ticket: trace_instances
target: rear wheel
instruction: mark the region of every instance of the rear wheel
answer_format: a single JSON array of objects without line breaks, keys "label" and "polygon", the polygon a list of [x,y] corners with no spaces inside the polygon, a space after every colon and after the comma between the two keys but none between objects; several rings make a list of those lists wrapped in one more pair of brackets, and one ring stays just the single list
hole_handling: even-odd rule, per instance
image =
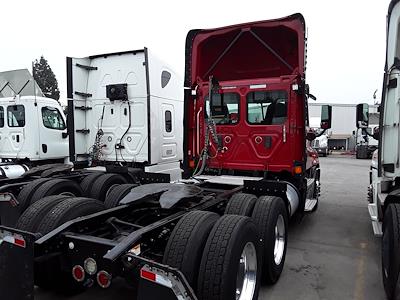
[{"label": "rear wheel", "polygon": [[[43,235],[53,230],[64,223],[73,219],[100,211],[105,208],[102,202],[93,199],[85,198],[68,198],[59,203],[50,210],[39,225],[37,231]],[[84,290],[83,286],[72,278],[71,271],[62,270],[62,257],[55,257],[50,257],[49,260],[37,262],[39,266],[35,268],[35,284],[45,289],[53,289],[64,294],[74,294]]]},{"label": "rear wheel", "polygon": [[22,215],[19,218],[16,224],[16,228],[22,230],[34,233],[36,233],[39,225],[48,212],[55,206],[59,203],[68,198],[68,196],[62,195],[55,195],[51,196],[48,196],[37,201],[26,209]]},{"label": "rear wheel", "polygon": [[126,184],[127,180],[122,176],[118,174],[114,174],[110,173],[111,174],[104,174],[97,178],[94,182],[92,188],[90,192],[90,197],[102,201],[103,203],[105,199],[108,191],[110,187],[116,184]]},{"label": "rear wheel", "polygon": [[42,178],[33,181],[25,185],[22,189],[18,195],[17,200],[19,204],[19,209],[21,214],[22,213],[29,207],[31,199],[32,196],[39,187],[46,182],[50,180],[51,179],[46,178]]},{"label": "rear wheel", "polygon": [[66,222],[82,216],[83,216],[98,212],[105,208],[103,203],[97,200],[88,198],[78,197],[71,198],[67,198],[60,203],[53,207],[47,214],[42,221],[38,227],[38,232],[42,234],[46,234]]},{"label": "rear wheel", "polygon": [[262,262],[263,260],[262,276],[263,282],[271,284],[276,283],[280,276],[283,269],[286,254],[287,244],[287,231],[288,217],[286,208],[283,199],[273,196],[263,196],[258,199],[254,209],[252,217],[259,230],[259,241],[261,248]]},{"label": "rear wheel", "polygon": [[389,204],[385,211],[383,227],[382,248],[382,272],[384,288],[388,299],[392,300],[400,298],[399,274],[400,272],[400,204],[395,203],[393,204]]},{"label": "rear wheel", "polygon": [[54,195],[65,195],[71,197],[78,197],[82,195],[82,190],[79,185],[74,181],[66,179],[51,179],[41,185],[33,194],[30,200],[31,205],[32,204],[41,199],[47,196]]},{"label": "rear wheel", "polygon": [[257,200],[257,197],[251,194],[241,193],[237,193],[232,196],[227,204],[226,208],[225,209],[225,214],[229,214],[247,216],[251,216],[252,213]]},{"label": "rear wheel", "polygon": [[131,191],[131,189],[137,186],[137,184],[123,184],[119,185],[116,185],[111,187],[108,192],[105,199],[104,204],[107,209],[112,208],[118,206],[119,202]]},{"label": "rear wheel", "polygon": [[83,196],[88,197],[90,196],[90,192],[93,184],[100,176],[104,174],[103,172],[94,172],[94,173],[87,175],[80,183],[83,193],[82,194]]},{"label": "rear wheel", "polygon": [[259,281],[260,261],[259,254],[257,250],[257,229],[251,219],[247,217],[234,215],[223,215],[216,223],[210,233],[203,254],[200,267],[197,294],[199,299],[216,300],[232,299],[249,300],[257,299],[259,290]]},{"label": "rear wheel", "polygon": [[[80,217],[94,213],[104,209],[104,204],[101,202],[93,199],[85,198],[69,198],[63,200],[51,209],[50,210],[39,225],[37,231],[43,235],[51,231],[66,222],[74,219]],[[42,288],[55,290],[68,295],[77,293],[85,289],[82,285],[74,280],[70,270],[68,271],[62,268],[62,257],[54,256],[45,261],[41,261],[35,262],[39,265],[35,269],[35,284]]]},{"label": "rear wheel", "polygon": [[203,211],[193,211],[182,217],[174,228],[168,241],[164,254],[163,263],[179,269],[185,276],[192,288],[196,290],[199,269],[203,251],[205,245],[209,234],[213,226],[219,218],[219,215],[215,213]]}]

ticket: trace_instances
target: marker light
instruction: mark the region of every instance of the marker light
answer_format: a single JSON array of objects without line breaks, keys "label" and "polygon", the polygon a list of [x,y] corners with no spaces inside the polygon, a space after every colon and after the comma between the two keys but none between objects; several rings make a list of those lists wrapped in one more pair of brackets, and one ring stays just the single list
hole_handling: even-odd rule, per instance
[{"label": "marker light", "polygon": [[96,274],[97,270],[97,265],[96,261],[92,258],[87,258],[84,262],[84,268],[86,272],[90,275],[92,275]]}]

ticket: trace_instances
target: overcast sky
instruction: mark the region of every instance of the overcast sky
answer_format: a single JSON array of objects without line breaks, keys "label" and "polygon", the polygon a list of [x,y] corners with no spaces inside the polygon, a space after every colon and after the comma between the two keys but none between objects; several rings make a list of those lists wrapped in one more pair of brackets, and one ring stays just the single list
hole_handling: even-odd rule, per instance
[{"label": "overcast sky", "polygon": [[309,40],[308,50],[307,80],[310,85],[311,91],[317,97],[319,102],[356,103],[363,102],[373,103],[372,95],[377,88],[379,100],[381,91],[385,54],[386,17],[389,0],[337,0],[333,1],[305,0],[220,1],[216,0],[188,1],[160,1],[148,0],[144,1],[114,0],[110,1],[72,0],[32,0],[22,1],[2,1],[0,22],[1,28],[0,71],[31,67],[31,61],[43,55],[48,60],[58,80],[62,97],[66,98],[66,83],[65,56],[81,57],[102,53],[130,50],[148,47],[183,76],[184,68],[184,50],[186,33],[193,28],[212,28],[244,22],[277,18],[299,12],[305,17]]}]

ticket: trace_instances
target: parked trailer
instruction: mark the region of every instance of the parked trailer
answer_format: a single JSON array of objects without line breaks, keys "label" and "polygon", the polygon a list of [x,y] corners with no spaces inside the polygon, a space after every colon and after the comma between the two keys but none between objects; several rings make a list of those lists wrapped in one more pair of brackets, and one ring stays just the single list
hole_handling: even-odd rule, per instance
[{"label": "parked trailer", "polygon": [[[279,279],[285,260],[289,217],[302,217],[306,211],[317,209],[319,190],[319,164],[309,144],[316,134],[306,128],[308,87],[305,83],[305,23],[302,15],[298,14],[281,19],[249,23],[214,29],[189,31],[186,42],[186,54],[183,164],[186,178],[176,183],[165,182],[136,186],[122,200],[110,197],[113,207],[102,211],[96,201],[72,197],[63,200],[40,221],[35,232],[28,232],[0,226],[0,277],[0,292],[10,299],[33,299],[33,285],[58,290],[81,291],[95,283],[104,288],[109,288],[114,278],[122,277],[135,287],[136,299],[257,299],[261,282],[274,283]],[[330,128],[331,108],[325,105],[322,109],[321,128]],[[77,207],[85,214],[90,211],[95,213],[77,218]],[[32,217],[37,218],[42,213],[40,209]],[[23,267],[24,272],[13,272]]]},{"label": "parked trailer", "polygon": [[[30,170],[15,178],[0,179],[0,224],[27,230],[33,228],[16,222],[28,208],[27,215],[37,207],[29,207],[43,197],[61,194],[78,197],[83,196],[105,201],[107,194],[115,184],[126,184],[114,190],[111,195],[121,196],[127,193],[127,189],[139,184],[151,182],[165,181],[165,175],[170,173],[172,181],[181,178],[180,162],[182,158],[182,127],[183,93],[181,88],[182,80],[164,63],[145,48],[140,50],[98,55],[84,58],[67,58],[68,123],[65,119],[61,109],[55,100],[34,96],[17,96],[0,99],[0,117],[2,111],[6,112],[9,121],[2,128],[0,123],[0,155],[3,159],[27,157],[31,165]],[[69,157],[72,164],[55,163],[55,158]],[[5,166],[8,170],[22,165],[13,163]]]},{"label": "parked trailer", "polygon": [[[368,201],[368,210],[371,217],[374,234],[382,237],[382,277],[387,299],[399,299],[400,295],[398,286],[400,263],[399,257],[400,251],[399,237],[400,215],[400,179],[399,157],[400,153],[399,132],[400,111],[398,102],[399,96],[399,72],[400,68],[398,46],[399,42],[400,0],[392,0],[389,5],[387,20],[387,38],[385,71],[383,79],[383,89],[380,110],[380,122],[373,134],[375,139],[379,140],[378,149],[373,155],[370,174],[370,183]],[[368,122],[368,118],[359,117],[357,121]],[[361,115],[369,115],[365,113]]]}]

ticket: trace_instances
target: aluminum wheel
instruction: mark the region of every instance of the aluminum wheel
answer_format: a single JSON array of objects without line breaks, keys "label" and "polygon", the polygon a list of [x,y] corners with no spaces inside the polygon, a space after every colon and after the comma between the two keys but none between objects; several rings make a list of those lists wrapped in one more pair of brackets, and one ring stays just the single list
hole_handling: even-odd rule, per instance
[{"label": "aluminum wheel", "polygon": [[286,231],[284,219],[282,215],[280,214],[277,219],[277,222],[275,228],[275,237],[274,256],[274,260],[276,265],[280,264],[283,258],[285,247],[285,237]]},{"label": "aluminum wheel", "polygon": [[257,254],[256,249],[253,243],[248,242],[243,249],[239,263],[236,282],[236,300],[252,300],[255,292],[257,277]]}]

